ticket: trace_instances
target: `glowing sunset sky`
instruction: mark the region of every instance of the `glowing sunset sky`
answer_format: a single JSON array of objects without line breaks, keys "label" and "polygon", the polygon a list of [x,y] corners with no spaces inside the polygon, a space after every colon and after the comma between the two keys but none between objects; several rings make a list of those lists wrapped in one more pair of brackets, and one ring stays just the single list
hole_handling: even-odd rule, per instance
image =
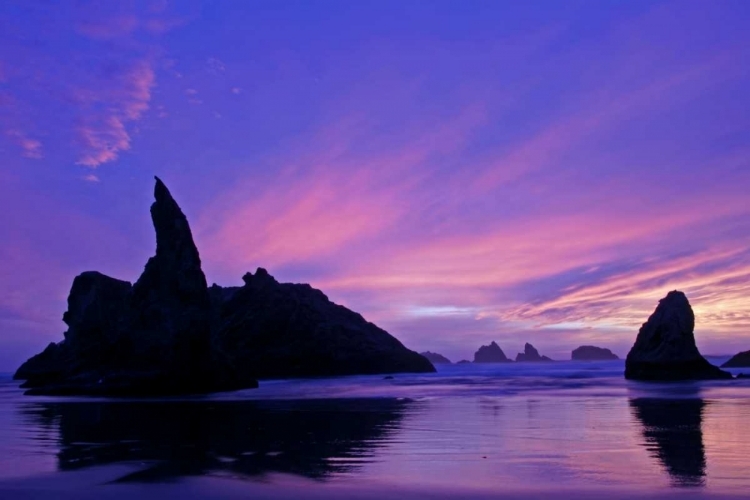
[{"label": "glowing sunset sky", "polygon": [[545,354],[565,360],[576,346],[593,342],[625,356],[640,325],[669,289],[685,290],[696,311],[698,346],[710,354],[750,349],[750,4],[746,1],[437,2],[230,1],[54,2],[11,0],[0,3],[0,288],[0,370],[9,371],[51,341],[62,340],[65,301],[74,275],[91,269],[134,282],[156,246],[148,212],[155,173],[165,181],[190,220],[209,283],[240,285],[242,273],[262,265],[281,281],[308,282],[397,336],[411,349],[438,351],[453,359],[469,358],[479,345],[494,340],[512,357],[529,341]]}]

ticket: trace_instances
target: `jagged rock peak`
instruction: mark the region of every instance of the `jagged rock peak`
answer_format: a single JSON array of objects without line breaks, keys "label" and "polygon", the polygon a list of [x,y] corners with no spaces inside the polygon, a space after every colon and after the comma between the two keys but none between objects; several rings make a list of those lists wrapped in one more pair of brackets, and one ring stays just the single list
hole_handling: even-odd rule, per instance
[{"label": "jagged rock peak", "polygon": [[655,311],[641,327],[635,342],[626,359],[626,378],[645,380],[671,380],[727,378],[732,376],[707,362],[699,352],[696,345],[694,336],[695,316],[685,293],[678,291],[671,291],[659,303]]},{"label": "jagged rock peak", "polygon": [[524,347],[524,353],[518,353],[516,359],[517,363],[519,361],[533,362],[538,361],[551,361],[551,359],[546,356],[540,356],[540,355],[537,349],[533,347],[530,343],[526,343]]},{"label": "jagged rock peak", "polygon": [[254,274],[250,272],[245,273],[242,278],[245,285],[250,285],[253,283],[259,283],[270,282],[277,283],[276,279],[271,275],[268,272],[265,268],[259,267]]},{"label": "jagged rock peak", "polygon": [[474,362],[480,363],[485,362],[506,362],[510,361],[495,341],[491,341],[490,345],[480,347],[476,352],[474,356]]}]

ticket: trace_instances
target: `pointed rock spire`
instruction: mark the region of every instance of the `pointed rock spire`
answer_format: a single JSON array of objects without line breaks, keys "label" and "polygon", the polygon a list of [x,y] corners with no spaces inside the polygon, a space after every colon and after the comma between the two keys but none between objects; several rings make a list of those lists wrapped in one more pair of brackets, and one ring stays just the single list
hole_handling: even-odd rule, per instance
[{"label": "pointed rock spire", "polygon": [[[157,241],[156,255],[149,259],[142,274],[134,285],[131,308],[138,313],[131,318],[130,331],[139,338],[140,351],[151,351],[138,353],[137,358],[155,360],[172,379],[196,379],[187,385],[200,385],[202,373],[208,370],[210,348],[210,298],[198,251],[194,242],[187,219],[163,182],[157,177],[154,191],[155,201],[150,208]],[[177,351],[170,346],[180,346]]]},{"label": "pointed rock spire", "polygon": [[156,255],[149,260],[144,272],[135,285],[134,290],[136,296],[142,295],[146,288],[155,288],[176,294],[184,300],[192,301],[196,300],[201,301],[207,300],[207,284],[201,265],[199,253],[193,239],[187,219],[167,188],[159,178],[155,177],[156,181],[154,191],[155,200],[150,209],[157,240]]}]

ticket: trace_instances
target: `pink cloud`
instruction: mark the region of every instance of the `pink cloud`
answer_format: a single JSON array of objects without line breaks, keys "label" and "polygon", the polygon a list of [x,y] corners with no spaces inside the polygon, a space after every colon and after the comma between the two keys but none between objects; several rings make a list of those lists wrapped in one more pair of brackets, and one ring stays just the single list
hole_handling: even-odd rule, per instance
[{"label": "pink cloud", "polygon": [[32,159],[39,159],[43,158],[42,147],[42,143],[38,140],[31,138],[19,130],[7,130],[6,134],[22,151],[24,157]]},{"label": "pink cloud", "polygon": [[112,82],[109,88],[87,90],[79,93],[79,99],[84,109],[83,123],[78,127],[78,138],[84,152],[77,162],[77,164],[95,168],[102,164],[116,160],[121,152],[131,148],[131,138],[127,128],[128,123],[139,120],[148,109],[152,90],[155,84],[155,75],[151,64],[146,61],[139,61]]},{"label": "pink cloud", "polygon": [[352,134],[357,135],[356,118],[350,117],[325,128],[315,136],[316,148],[290,160],[272,182],[259,191],[252,179],[242,182],[207,210],[199,222],[199,229],[207,242],[205,253],[215,262],[223,262],[229,265],[260,263],[267,265],[281,265],[329,256],[352,244],[359,244],[394,226],[408,214],[410,193],[430,174],[417,168],[434,155],[459,150],[470,131],[486,118],[482,109],[469,108],[451,122],[436,124],[425,131],[420,130],[410,143],[394,150],[361,158],[350,150],[355,144]]}]

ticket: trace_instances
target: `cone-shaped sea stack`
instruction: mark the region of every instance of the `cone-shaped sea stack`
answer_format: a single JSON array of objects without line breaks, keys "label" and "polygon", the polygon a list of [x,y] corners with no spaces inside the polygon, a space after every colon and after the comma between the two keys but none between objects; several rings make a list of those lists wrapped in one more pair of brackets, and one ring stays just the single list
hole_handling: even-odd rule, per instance
[{"label": "cone-shaped sea stack", "polygon": [[665,298],[661,299],[655,311],[643,325],[638,334],[637,338],[626,359],[625,377],[628,379],[662,381],[713,379],[725,379],[732,378],[731,374],[727,373],[712,365],[698,352],[694,336],[694,314],[685,294],[678,291],[672,291]]},{"label": "cone-shaped sea stack", "polygon": [[474,356],[474,363],[487,363],[510,362],[512,361],[507,358],[505,354],[496,342],[492,341],[489,345],[480,347],[476,352]]},{"label": "cone-shaped sea stack", "polygon": [[746,351],[738,353],[734,356],[728,361],[721,365],[722,368],[737,368],[750,367],[750,351]]}]

